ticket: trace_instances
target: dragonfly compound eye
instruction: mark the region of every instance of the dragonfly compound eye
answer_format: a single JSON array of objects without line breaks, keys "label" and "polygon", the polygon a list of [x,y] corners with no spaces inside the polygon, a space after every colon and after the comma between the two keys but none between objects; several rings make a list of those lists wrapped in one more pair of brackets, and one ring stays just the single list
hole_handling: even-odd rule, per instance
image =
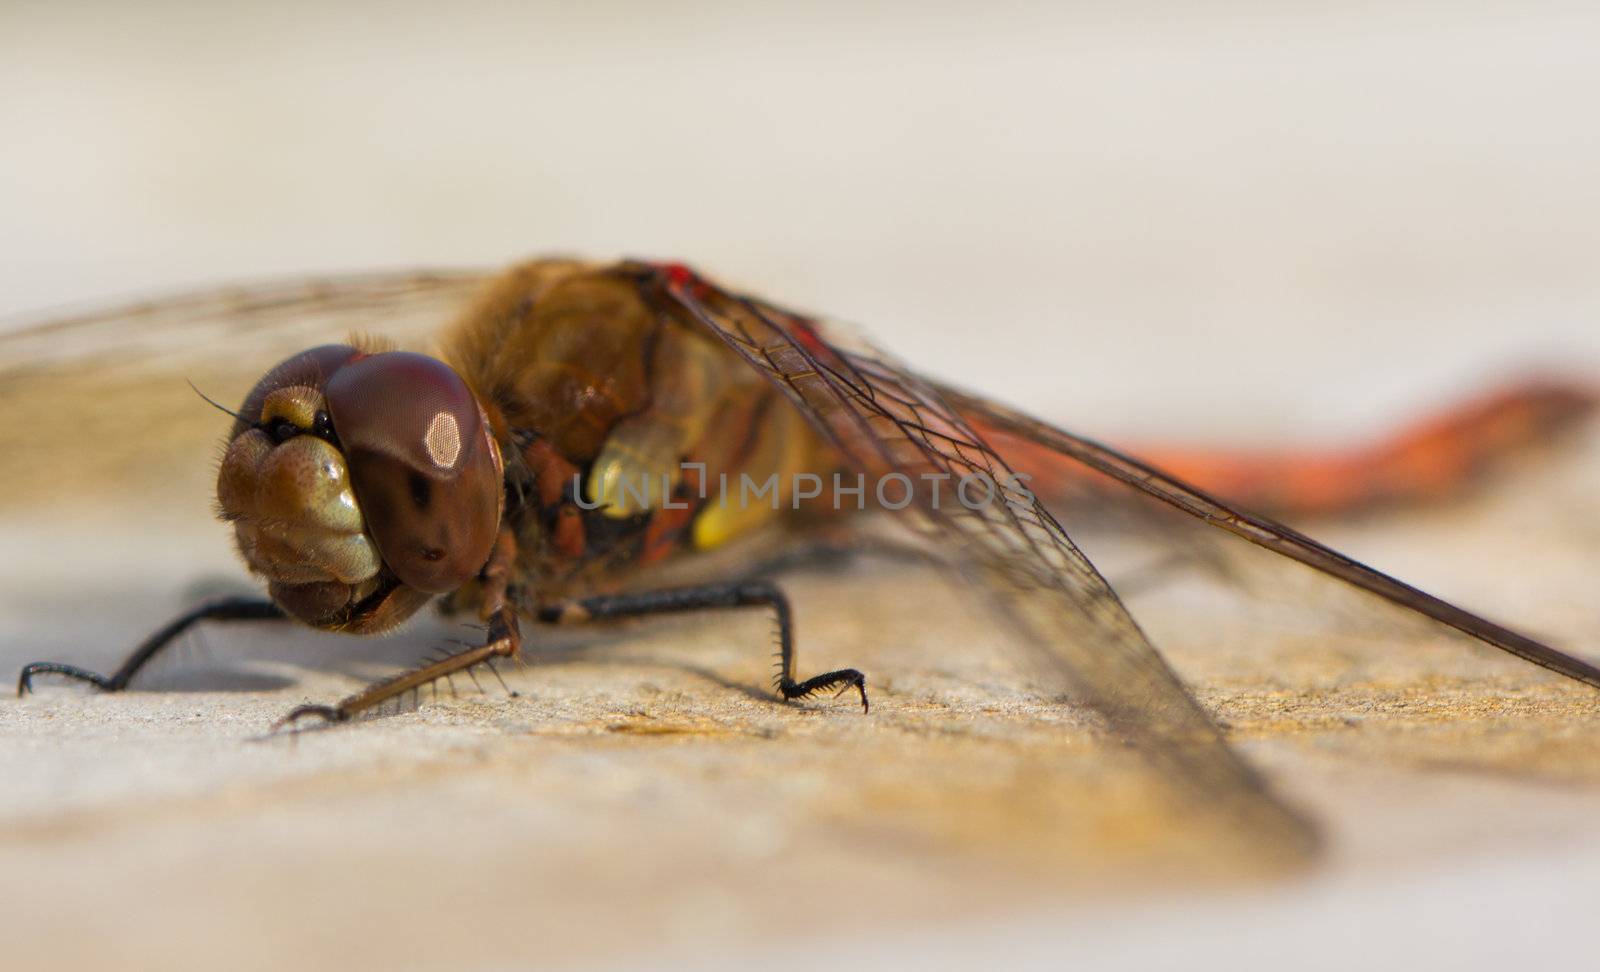
[{"label": "dragonfly compound eye", "polygon": [[390,571],[404,584],[427,593],[449,592],[476,575],[488,558],[498,531],[503,495],[501,460],[491,430],[474,395],[459,375],[443,362],[425,355],[395,351],[359,357],[330,375],[324,390],[334,432],[350,470],[353,487],[369,532]]},{"label": "dragonfly compound eye", "polygon": [[442,362],[419,355],[394,352],[367,354],[349,345],[328,345],[297,354],[271,369],[248,395],[240,409],[218,474],[217,495],[221,516],[233,523],[239,548],[251,568],[267,578],[273,599],[290,614],[318,627],[371,632],[393,626],[436,593],[451,590],[475,575],[487,558],[497,531],[503,493],[499,453],[480,408],[464,382]]}]

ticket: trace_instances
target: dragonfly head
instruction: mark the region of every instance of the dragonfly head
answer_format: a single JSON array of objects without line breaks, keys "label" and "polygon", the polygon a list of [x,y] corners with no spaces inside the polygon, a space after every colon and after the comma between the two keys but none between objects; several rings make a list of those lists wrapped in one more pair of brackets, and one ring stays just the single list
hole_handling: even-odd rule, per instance
[{"label": "dragonfly head", "polygon": [[297,354],[268,371],[244,400],[217,476],[219,516],[234,524],[237,544],[250,569],[266,577],[272,598],[290,614],[321,629],[378,632],[405,619],[433,595],[452,591],[477,575],[490,554],[502,514],[503,478],[500,454],[483,411],[465,382],[445,363],[424,355],[395,351],[369,353],[347,345],[326,345]]}]

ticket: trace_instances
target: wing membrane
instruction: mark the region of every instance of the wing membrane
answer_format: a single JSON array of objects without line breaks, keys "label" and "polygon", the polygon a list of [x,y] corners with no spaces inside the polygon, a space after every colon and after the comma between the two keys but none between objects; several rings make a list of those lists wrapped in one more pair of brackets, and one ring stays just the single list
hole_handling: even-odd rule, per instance
[{"label": "wing membrane", "polygon": [[[1212,721],[1163,660],[1112,589],[1044,506],[1012,481],[1012,469],[935,387],[866,346],[824,333],[819,323],[765,302],[720,291],[680,268],[667,268],[653,279],[665,297],[767,375],[869,480],[898,474],[908,480],[912,508],[922,528],[940,533],[941,548],[958,554],[1026,644],[1062,681],[1074,700],[1100,715],[1117,734],[1133,743],[1155,766],[1204,805],[1245,826],[1262,845],[1303,851],[1315,842],[1311,826],[1272,796],[1259,776],[1231,750]],[[939,501],[932,485],[982,475],[997,486],[992,502]]]},{"label": "wing membrane", "polygon": [[169,502],[209,505],[210,453],[228,422],[193,394],[188,380],[223,404],[234,405],[273,362],[311,345],[345,340],[352,332],[373,331],[411,345],[452,318],[480,287],[484,274],[452,271],[356,275],[225,288],[136,303],[93,313],[57,316],[0,335],[0,443],[0,511],[74,502],[114,489]]},{"label": "wing membrane", "polygon": [[1600,668],[1463,609],[1357,561],[1279,522],[1235,507],[1167,473],[1101,443],[1046,424],[983,398],[949,388],[940,388],[946,397],[964,416],[997,434],[1043,445],[1113,479],[1221,529],[1465,633],[1523,659],[1592,686],[1600,687]]}]

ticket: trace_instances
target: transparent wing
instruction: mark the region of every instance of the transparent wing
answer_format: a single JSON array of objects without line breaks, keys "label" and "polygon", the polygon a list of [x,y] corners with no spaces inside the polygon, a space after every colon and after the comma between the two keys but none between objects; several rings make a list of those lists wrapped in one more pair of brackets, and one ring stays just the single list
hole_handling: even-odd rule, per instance
[{"label": "transparent wing", "polygon": [[[1261,778],[1229,748],[1215,725],[1160,656],[1109,585],[1044,506],[1016,483],[1006,462],[932,386],[879,352],[824,332],[817,322],[758,300],[718,290],[681,267],[665,267],[648,279],[647,289],[717,335],[776,384],[870,481],[893,475],[903,476],[919,525],[940,535],[940,548],[961,559],[962,567],[981,578],[1003,617],[1018,627],[1021,639],[1060,680],[1075,701],[1098,714],[1196,802],[1245,827],[1260,844],[1282,850],[1309,850],[1315,839],[1311,826],[1270,794]],[[953,485],[969,475],[997,485],[991,502],[961,503],[951,495]],[[942,503],[932,487],[943,483]]]},{"label": "transparent wing", "polygon": [[115,490],[164,502],[209,503],[213,450],[230,423],[196,395],[189,382],[226,406],[234,406],[270,364],[308,346],[346,339],[353,332],[369,332],[414,346],[454,317],[486,278],[477,272],[406,272],[302,280],[210,290],[13,325],[0,339],[0,482],[0,512],[70,504]]},{"label": "transparent wing", "polygon": [[978,396],[943,387],[939,391],[961,414],[998,440],[1040,445],[1203,521],[1414,612],[1444,624],[1523,659],[1592,686],[1600,687],[1600,668],[1427,593],[1357,561],[1277,521],[1243,510],[1167,473],[1111,447],[1052,426]]}]

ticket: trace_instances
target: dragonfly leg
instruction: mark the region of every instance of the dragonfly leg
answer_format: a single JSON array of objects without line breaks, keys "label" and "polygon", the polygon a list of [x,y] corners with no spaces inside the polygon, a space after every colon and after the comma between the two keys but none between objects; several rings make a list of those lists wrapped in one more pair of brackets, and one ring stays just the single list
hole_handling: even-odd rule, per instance
[{"label": "dragonfly leg", "polygon": [[511,572],[517,550],[514,535],[508,530],[502,530],[488,560],[479,576],[482,587],[481,616],[488,626],[485,643],[444,657],[374,684],[334,705],[309,704],[296,707],[274,725],[272,731],[297,724],[303,718],[319,718],[328,723],[347,721],[355,715],[459,672],[467,671],[481,664],[492,664],[494,657],[515,657],[520,650],[522,641],[517,617],[508,594]]},{"label": "dragonfly leg", "polygon": [[302,719],[315,717],[329,723],[343,722],[364,711],[372,709],[387,701],[449,676],[490,662],[497,657],[513,657],[520,651],[521,637],[515,614],[508,608],[504,608],[490,621],[485,644],[465,650],[376,683],[334,705],[310,704],[296,707],[274,725],[272,731],[297,724]]},{"label": "dragonfly leg", "polygon": [[539,609],[537,616],[541,622],[565,624],[702,610],[763,606],[773,609],[777,621],[779,646],[779,670],[776,682],[777,691],[786,700],[798,700],[829,689],[841,692],[853,688],[859,693],[864,712],[870,710],[863,672],[853,669],[840,669],[797,682],[794,677],[794,645],[792,612],[788,599],[774,584],[764,581],[738,582],[581,598]]},{"label": "dragonfly leg", "polygon": [[35,662],[24,666],[18,678],[18,696],[31,692],[33,677],[43,674],[61,675],[89,683],[104,691],[114,692],[125,689],[133,677],[157,654],[195,624],[204,621],[239,621],[282,620],[284,615],[280,608],[269,600],[254,598],[228,598],[201,605],[179,616],[152,634],[136,648],[118,670],[107,676],[70,664],[54,662]]}]

